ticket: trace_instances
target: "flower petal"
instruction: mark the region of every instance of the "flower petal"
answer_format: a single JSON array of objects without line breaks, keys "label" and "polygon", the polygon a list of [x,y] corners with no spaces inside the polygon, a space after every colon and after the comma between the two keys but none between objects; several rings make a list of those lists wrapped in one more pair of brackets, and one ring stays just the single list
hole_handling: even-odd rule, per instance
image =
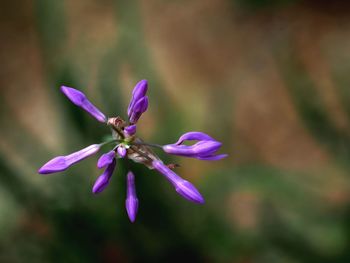
[{"label": "flower petal", "polygon": [[135,177],[133,173],[130,170],[127,175],[127,197],[125,203],[128,216],[131,222],[133,222],[135,221],[138,209],[138,199],[136,193],[135,181]]},{"label": "flower petal", "polygon": [[200,141],[195,144],[190,146],[184,145],[178,145],[174,144],[166,145],[163,146],[163,150],[167,153],[177,155],[196,158],[211,155],[217,151],[221,146],[222,145],[220,142],[214,141]]},{"label": "flower petal", "polygon": [[82,108],[100,122],[106,122],[107,120],[106,116],[98,109],[86,98],[85,94],[80,91],[73,88],[68,87],[64,86],[61,86],[61,90],[68,98],[71,102],[78,106]]},{"label": "flower petal", "polygon": [[103,173],[103,174],[100,175],[95,182],[92,191],[95,194],[102,192],[108,185],[109,183],[109,181],[115,169],[116,163],[115,157],[110,165],[109,164]]},{"label": "flower petal", "polygon": [[136,128],[137,128],[135,124],[133,125],[131,125],[124,128],[124,133],[125,131],[126,135],[131,136],[135,134],[136,132]]},{"label": "flower petal", "polygon": [[192,132],[188,132],[182,135],[175,144],[179,145],[180,144],[184,141],[187,140],[193,140],[204,141],[204,140],[208,141],[212,140],[215,141],[215,139],[214,139],[208,135],[202,132],[198,132],[194,131]]},{"label": "flower petal", "polygon": [[130,112],[129,119],[130,123],[134,124],[135,123],[136,123],[142,114],[143,113],[147,110],[148,106],[148,97],[146,96],[138,100],[132,108]]},{"label": "flower petal", "polygon": [[131,116],[131,112],[133,107],[137,101],[144,97],[146,93],[148,88],[148,84],[147,80],[142,80],[138,82],[133,90],[132,94],[132,98],[129,104],[128,109],[128,116]]},{"label": "flower petal", "polygon": [[59,156],[52,159],[42,166],[38,171],[38,173],[43,174],[47,174],[64,171],[65,170],[72,165],[94,154],[100,149],[101,145],[102,144],[93,144],[79,151],[78,151],[66,156]]},{"label": "flower petal", "polygon": [[178,193],[183,197],[188,200],[195,203],[202,204],[205,202],[204,199],[197,189],[196,189],[194,185],[187,181],[183,179],[174,172],[161,161],[157,160],[156,160],[152,162],[153,167],[159,172],[165,176],[173,185]]},{"label": "flower petal", "polygon": [[195,157],[198,158],[196,159],[209,161],[214,160],[219,160],[227,157],[229,155],[227,154],[221,154],[217,155],[208,156],[200,157]]},{"label": "flower petal", "polygon": [[104,153],[99,159],[97,163],[97,167],[100,169],[112,163],[115,156],[115,151],[113,150],[109,151],[108,153]]}]

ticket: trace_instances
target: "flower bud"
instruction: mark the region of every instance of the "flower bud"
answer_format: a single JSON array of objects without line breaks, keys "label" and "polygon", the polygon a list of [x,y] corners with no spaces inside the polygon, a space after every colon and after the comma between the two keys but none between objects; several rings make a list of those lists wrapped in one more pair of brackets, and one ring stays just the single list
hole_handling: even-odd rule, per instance
[{"label": "flower bud", "polygon": [[108,185],[109,183],[109,181],[115,169],[116,163],[115,157],[112,162],[108,165],[104,172],[98,177],[93,186],[92,192],[95,194],[102,192]]},{"label": "flower bud", "polygon": [[[177,142],[173,144],[165,145],[162,147],[165,152],[171,154],[189,157],[196,158],[200,160],[219,160],[223,158],[227,157],[227,154],[213,155],[218,151],[222,144],[206,134],[201,132],[189,132],[184,134],[179,138]],[[194,140],[199,141],[192,145],[186,145],[182,144],[187,140]]]},{"label": "flower bud", "polygon": [[214,141],[200,141],[202,142],[198,142],[195,144],[190,146],[184,145],[180,145],[172,144],[163,146],[163,150],[167,153],[177,155],[196,158],[204,156],[208,156],[214,153],[220,148],[222,144],[220,142]]},{"label": "flower bud", "polygon": [[115,151],[113,150],[111,151],[109,151],[109,152],[102,155],[101,156],[98,161],[97,163],[97,167],[100,169],[112,163],[115,156]]},{"label": "flower bud", "polygon": [[174,172],[161,161],[157,160],[156,160],[152,162],[153,167],[159,172],[165,176],[173,185],[178,193],[183,197],[188,200],[195,203],[202,204],[205,202],[204,199],[197,189],[196,189],[194,185],[187,181],[183,179]]},{"label": "flower bud", "polygon": [[68,87],[64,86],[61,86],[61,90],[67,97],[71,102],[78,106],[82,108],[100,122],[106,122],[107,120],[106,116],[98,109],[86,98],[85,94],[80,91],[73,88]]},{"label": "flower bud", "polygon": [[94,154],[100,149],[101,145],[99,144],[93,144],[79,151],[78,151],[66,156],[59,156],[52,159],[42,166],[38,171],[38,173],[43,174],[49,174],[63,171],[70,167],[72,165]]},{"label": "flower bud", "polygon": [[148,84],[147,80],[140,80],[136,85],[132,93],[132,98],[129,104],[128,109],[128,115],[130,118],[132,109],[136,103],[138,101],[143,97],[145,96],[148,88]]},{"label": "flower bud", "polygon": [[127,175],[127,197],[125,203],[128,216],[131,222],[133,222],[135,221],[138,209],[138,199],[136,193],[135,181],[135,177],[133,173],[130,170]]}]

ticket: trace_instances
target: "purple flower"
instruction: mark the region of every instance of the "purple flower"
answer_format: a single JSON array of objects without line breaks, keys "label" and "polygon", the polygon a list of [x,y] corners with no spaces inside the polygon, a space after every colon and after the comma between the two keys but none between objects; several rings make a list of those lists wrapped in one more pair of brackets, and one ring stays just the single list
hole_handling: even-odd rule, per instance
[{"label": "purple flower", "polygon": [[101,145],[102,144],[93,144],[81,150],[65,156],[59,156],[52,159],[42,166],[38,171],[38,173],[43,174],[49,174],[63,171],[70,167],[72,165],[96,153],[100,149]]},{"label": "purple flower", "polygon": [[114,158],[112,161],[107,167],[103,173],[103,174],[100,175],[95,182],[92,191],[95,195],[96,194],[101,192],[106,188],[113,173],[116,165],[116,161]]},{"label": "purple flower", "polygon": [[78,106],[82,108],[99,121],[103,123],[107,121],[107,119],[105,115],[90,102],[82,92],[72,88],[64,86],[61,86],[61,90],[68,98],[71,102]]},{"label": "purple flower", "polygon": [[188,200],[197,203],[202,204],[204,203],[204,199],[197,189],[189,182],[183,179],[174,172],[167,166],[161,161],[157,160],[156,160],[152,162],[154,168],[168,179],[170,183],[172,183],[178,193],[182,196]]},{"label": "purple flower", "polygon": [[[61,87],[61,91],[76,105],[82,108],[95,118],[100,122],[104,123],[111,128],[113,139],[99,144],[93,144],[81,150],[65,156],[59,156],[52,159],[39,169],[37,173],[48,174],[63,171],[72,165],[96,153],[104,145],[113,144],[110,150],[100,156],[97,163],[98,169],[105,168],[104,172],[97,178],[91,191],[95,194],[102,192],[107,186],[116,167],[117,159],[130,159],[137,163],[143,164],[150,169],[154,169],[162,174],[175,188],[178,194],[190,201],[199,204],[204,204],[204,199],[194,185],[180,177],[173,170],[179,165],[173,164],[165,165],[155,153],[149,147],[162,148],[166,153],[205,160],[218,160],[227,156],[227,154],[216,154],[222,144],[203,132],[189,132],[182,135],[175,144],[162,145],[146,143],[136,136],[136,124],[140,117],[148,109],[148,98],[146,95],[148,87],[148,80],[142,80],[136,84],[132,93],[132,97],[127,110],[128,120],[124,121],[120,116],[108,118],[90,102],[82,92],[72,88],[64,86]],[[126,199],[125,203],[128,216],[131,222],[135,222],[139,202],[136,194],[135,183],[135,176],[130,170],[127,175],[127,180]],[[185,144],[186,141],[197,141],[191,145]]]},{"label": "purple flower", "polygon": [[[202,160],[218,160],[227,157],[227,154],[214,155],[219,149],[222,145],[221,143],[215,140],[207,134],[200,132],[188,132],[181,136],[178,141],[174,144],[163,145],[163,150],[167,153],[182,156],[196,158]],[[199,141],[192,145],[183,145],[182,143],[187,140],[191,141],[194,140]]]},{"label": "purple flower", "polygon": [[127,175],[127,197],[125,203],[128,216],[131,222],[133,222],[135,221],[138,209],[138,199],[136,194],[135,181],[135,177],[134,175],[130,170]]}]

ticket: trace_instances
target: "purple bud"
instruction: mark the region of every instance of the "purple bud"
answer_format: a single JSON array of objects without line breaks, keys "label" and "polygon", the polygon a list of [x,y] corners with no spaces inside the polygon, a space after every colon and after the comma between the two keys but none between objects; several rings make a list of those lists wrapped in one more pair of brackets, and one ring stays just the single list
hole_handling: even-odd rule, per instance
[{"label": "purple bud", "polygon": [[93,186],[92,192],[95,194],[102,192],[107,186],[109,183],[109,181],[114,171],[116,164],[116,162],[115,157],[112,162],[108,165],[104,172],[98,177]]},{"label": "purple bud", "polygon": [[106,122],[107,120],[106,116],[90,102],[82,92],[73,88],[68,87],[64,86],[61,86],[61,90],[68,98],[71,102],[78,106],[82,108],[100,122]]},{"label": "purple bud", "polygon": [[136,125],[134,124],[135,125],[131,125],[124,128],[124,131],[127,136],[131,136],[135,134],[136,132]]},{"label": "purple bud", "polygon": [[129,118],[130,123],[136,123],[142,114],[143,113],[147,110],[148,106],[148,97],[146,96],[138,100],[135,104],[131,109],[130,113]]},{"label": "purple bud", "polygon": [[152,162],[153,167],[159,172],[165,176],[173,185],[178,193],[186,199],[195,203],[203,204],[205,202],[204,199],[197,189],[189,182],[185,180],[180,177],[162,162],[158,160],[156,160]]},{"label": "purple bud", "polygon": [[184,145],[180,145],[172,144],[163,146],[163,150],[167,153],[177,155],[196,158],[201,157],[208,156],[214,153],[220,148],[222,144],[220,142],[214,141],[200,141],[195,144],[190,146]]},{"label": "purple bud", "polygon": [[148,88],[148,84],[147,80],[142,80],[138,82],[133,90],[132,94],[132,98],[129,104],[128,109],[128,116],[131,116],[131,111],[136,102],[140,99],[145,96]]},{"label": "purple bud", "polygon": [[138,209],[138,199],[136,193],[135,181],[135,177],[133,173],[130,170],[127,175],[127,197],[125,203],[128,216],[131,222],[133,222],[135,221]]},{"label": "purple bud", "polygon": [[117,151],[120,157],[123,158],[126,156],[127,152],[126,148],[124,146],[120,145],[119,147],[118,145]]},{"label": "purple bud", "polygon": [[215,141],[215,139],[214,139],[208,135],[202,132],[188,132],[184,134],[178,139],[178,141],[174,144],[180,145],[183,141],[188,140],[208,141],[212,140]]},{"label": "purple bud", "polygon": [[142,114],[144,107],[145,109],[144,105],[145,103],[149,103],[148,102],[147,96],[145,97],[143,97],[135,103],[135,105],[132,110],[133,110],[132,114],[135,113],[133,114],[141,112]]},{"label": "purple bud", "polygon": [[[219,160],[227,157],[227,154],[213,155],[218,151],[222,144],[206,134],[201,132],[189,132],[184,134],[180,137],[176,143],[163,146],[163,150],[168,153],[171,154],[189,157],[196,158],[200,160]],[[192,145],[183,145],[182,143],[187,140],[197,140],[198,142]]]},{"label": "purple bud", "polygon": [[115,151],[113,150],[107,153],[104,153],[99,159],[97,163],[97,167],[100,169],[112,163],[115,156]]},{"label": "purple bud", "polygon": [[145,96],[142,100],[141,98],[141,102],[143,100],[142,104],[141,105],[141,113],[143,113],[147,110],[149,102],[148,100],[148,96]]},{"label": "purple bud", "polygon": [[101,145],[99,144],[93,144],[79,151],[78,151],[66,156],[59,156],[54,158],[49,161],[38,170],[38,173],[43,174],[48,174],[63,171],[65,170],[72,165],[94,154],[100,149]]}]

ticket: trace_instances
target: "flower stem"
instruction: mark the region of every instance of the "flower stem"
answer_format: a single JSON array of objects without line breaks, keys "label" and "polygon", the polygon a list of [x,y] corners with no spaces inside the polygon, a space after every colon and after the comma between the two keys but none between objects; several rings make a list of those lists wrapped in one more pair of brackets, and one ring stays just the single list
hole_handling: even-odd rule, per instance
[{"label": "flower stem", "polygon": [[154,160],[148,156],[141,151],[138,150],[136,146],[135,148],[135,145],[131,145],[131,149],[142,156],[146,158],[146,159],[151,162]]},{"label": "flower stem", "polygon": [[112,125],[113,126],[111,126],[113,130],[117,132],[120,137],[124,139],[125,137],[123,132],[118,128]]},{"label": "flower stem", "polygon": [[122,140],[114,139],[112,140],[106,141],[102,143],[101,142],[101,146],[114,142],[122,142]]},{"label": "flower stem", "polygon": [[162,148],[162,145],[150,143],[138,142],[133,142],[132,145],[143,145],[152,147],[161,148]]}]

